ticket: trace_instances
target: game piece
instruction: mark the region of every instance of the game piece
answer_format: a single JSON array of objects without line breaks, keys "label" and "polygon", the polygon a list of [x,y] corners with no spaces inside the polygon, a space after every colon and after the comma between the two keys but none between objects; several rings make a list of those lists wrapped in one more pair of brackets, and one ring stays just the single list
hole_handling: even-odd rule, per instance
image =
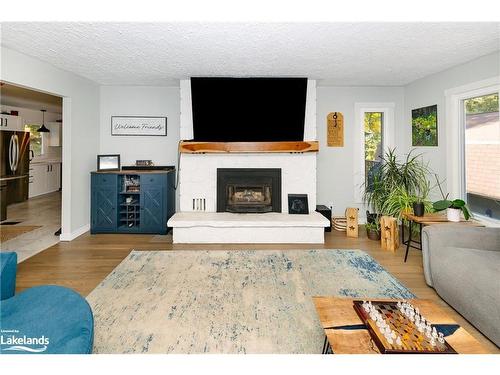
[{"label": "game piece", "polygon": [[438,341],[443,344],[445,342],[444,335],[442,332],[439,332],[438,337]]},{"label": "game piece", "polygon": [[432,336],[434,339],[438,337],[438,335],[437,331],[435,327],[433,327],[432,330]]},{"label": "game piece", "polygon": [[396,344],[399,346],[403,346],[402,345],[401,337],[398,336],[396,340]]}]

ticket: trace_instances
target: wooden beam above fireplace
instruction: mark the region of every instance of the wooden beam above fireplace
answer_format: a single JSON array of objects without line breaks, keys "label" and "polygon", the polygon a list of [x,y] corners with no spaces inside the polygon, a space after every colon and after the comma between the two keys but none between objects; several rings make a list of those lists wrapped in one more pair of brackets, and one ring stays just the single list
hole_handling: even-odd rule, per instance
[{"label": "wooden beam above fireplace", "polygon": [[207,142],[185,141],[180,141],[179,150],[182,153],[292,153],[315,152],[319,151],[319,141],[296,141],[274,142]]}]

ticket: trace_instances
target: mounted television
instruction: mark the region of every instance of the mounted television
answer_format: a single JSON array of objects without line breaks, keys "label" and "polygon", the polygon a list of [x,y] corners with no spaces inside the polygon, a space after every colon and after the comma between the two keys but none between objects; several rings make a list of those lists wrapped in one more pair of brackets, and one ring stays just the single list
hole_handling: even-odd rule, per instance
[{"label": "mounted television", "polygon": [[307,78],[191,78],[191,88],[194,141],[229,142],[299,141],[303,142],[307,84]]}]

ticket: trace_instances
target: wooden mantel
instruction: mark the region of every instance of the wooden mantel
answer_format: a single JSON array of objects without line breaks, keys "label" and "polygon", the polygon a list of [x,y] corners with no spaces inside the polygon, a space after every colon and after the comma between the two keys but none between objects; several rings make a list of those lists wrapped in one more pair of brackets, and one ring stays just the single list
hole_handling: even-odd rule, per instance
[{"label": "wooden mantel", "polygon": [[179,145],[179,151],[182,153],[292,153],[315,152],[319,151],[319,141],[296,141],[274,142],[207,142],[185,141],[181,141]]}]

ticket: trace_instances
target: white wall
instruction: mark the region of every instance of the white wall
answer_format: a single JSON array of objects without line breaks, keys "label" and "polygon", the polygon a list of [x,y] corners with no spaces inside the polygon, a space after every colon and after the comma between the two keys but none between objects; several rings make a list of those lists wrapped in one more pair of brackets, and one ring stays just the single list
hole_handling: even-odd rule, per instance
[{"label": "white wall", "polygon": [[[99,149],[101,154],[121,154],[121,165],[133,165],[138,158],[152,160],[157,165],[176,165],[180,123],[180,95],[178,87],[113,86],[101,86],[100,91],[100,144]],[[122,115],[145,116],[152,116],[167,117],[167,136],[111,136],[111,116],[120,116]]]},{"label": "white wall", "polygon": [[[405,100],[404,125],[397,139],[398,146],[401,151],[407,152],[412,148],[411,144],[412,140],[411,131],[411,110],[422,107],[437,104],[438,108],[438,147],[416,147],[419,153],[423,153],[433,171],[439,175],[440,179],[445,179],[447,175],[447,164],[446,140],[447,134],[446,123],[445,90],[493,77],[500,75],[500,53],[497,52],[492,54],[484,56],[464,64],[456,66],[444,71],[423,78],[413,82],[405,86]],[[439,196],[435,190],[433,196],[435,198]],[[443,187],[446,188],[446,180]]]},{"label": "white wall", "polygon": [[89,172],[95,169],[96,163],[96,155],[99,149],[99,89],[98,85],[87,79],[60,69],[34,58],[1,46],[1,67],[0,79],[10,83],[56,95],[63,97],[63,182],[62,213],[62,239],[70,239],[87,229],[90,221],[90,179]]},{"label": "white wall", "polygon": [[[396,140],[404,125],[403,119],[404,97],[403,87],[339,87],[317,86],[317,137],[320,143],[320,149],[317,160],[317,204],[333,205],[333,215],[343,215],[347,207],[361,207],[357,201],[355,191],[360,188],[355,186],[354,169],[354,161],[359,150],[355,143],[356,135],[360,128],[355,122],[355,103],[373,103],[377,102],[394,103],[395,136]],[[344,117],[344,147],[327,147],[327,114],[331,112],[341,112]],[[360,217],[364,216],[364,212],[360,212]]]}]

